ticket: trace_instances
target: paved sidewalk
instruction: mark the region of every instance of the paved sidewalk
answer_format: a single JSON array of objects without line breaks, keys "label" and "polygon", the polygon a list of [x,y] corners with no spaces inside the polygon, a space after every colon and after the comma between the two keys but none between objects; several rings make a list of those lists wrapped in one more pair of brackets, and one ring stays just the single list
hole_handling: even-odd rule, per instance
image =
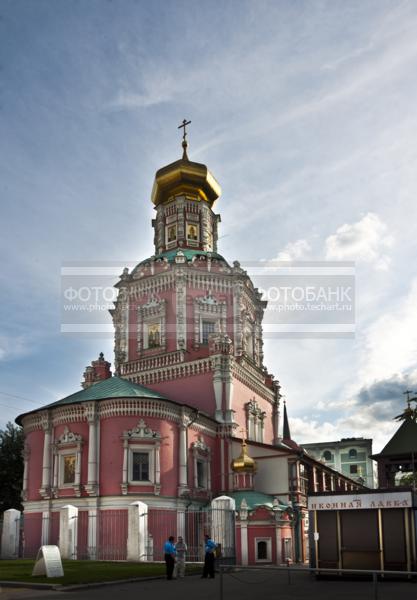
[{"label": "paved sidewalk", "polygon": [[[225,575],[223,582],[223,600],[375,600],[372,581],[317,580],[307,573],[296,573],[291,576],[292,581],[289,586],[286,573],[266,571],[240,571]],[[121,583],[111,586],[70,591],[61,591],[10,589],[3,588],[0,593],[0,600],[24,600],[28,599],[57,600],[114,600],[116,594],[126,600],[179,600],[220,600],[220,576],[213,580],[203,580],[195,575],[181,580],[166,581],[165,579],[144,581],[132,583]],[[380,582],[378,586],[378,600],[417,600],[417,584],[413,582]]]}]

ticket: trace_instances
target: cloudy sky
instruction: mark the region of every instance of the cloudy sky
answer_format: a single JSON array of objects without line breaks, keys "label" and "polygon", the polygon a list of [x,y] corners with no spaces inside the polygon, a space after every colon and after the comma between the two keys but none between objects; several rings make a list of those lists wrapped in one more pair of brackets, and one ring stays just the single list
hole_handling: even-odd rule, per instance
[{"label": "cloudy sky", "polygon": [[279,259],[356,261],[356,336],[351,339],[267,339],[265,364],[279,378],[288,403],[293,437],[303,443],[352,436],[374,437],[374,450],[379,450],[398,425],[391,418],[402,411],[404,388],[417,389],[417,202],[417,5],[414,0],[204,1],[78,0],[1,0],[0,5],[0,148],[1,232],[0,427],[14,416],[78,390],[84,367],[103,350],[108,358],[113,354],[110,338],[66,336],[60,333],[60,275],[62,263],[113,260],[131,264],[153,254],[150,194],[155,170],[180,156],[178,125],[184,117],[190,118],[190,158],[208,164],[224,191],[215,209],[222,214],[220,252],[229,260],[251,261]]}]

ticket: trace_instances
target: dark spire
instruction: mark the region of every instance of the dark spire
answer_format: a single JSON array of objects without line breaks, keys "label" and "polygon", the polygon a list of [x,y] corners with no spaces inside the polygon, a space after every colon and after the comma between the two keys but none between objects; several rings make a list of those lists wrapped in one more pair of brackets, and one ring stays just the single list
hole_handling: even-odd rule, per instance
[{"label": "dark spire", "polygon": [[283,425],[283,440],[291,440],[291,436],[290,431],[288,418],[285,400],[284,399],[284,404]]}]

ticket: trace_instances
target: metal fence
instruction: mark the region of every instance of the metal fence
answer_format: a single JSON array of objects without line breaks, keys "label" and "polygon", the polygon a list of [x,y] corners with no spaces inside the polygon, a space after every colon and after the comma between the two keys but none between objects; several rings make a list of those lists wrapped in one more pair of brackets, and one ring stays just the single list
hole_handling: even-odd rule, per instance
[{"label": "metal fence", "polygon": [[[415,600],[416,596],[417,571],[394,571],[372,570],[316,568],[297,566],[271,566],[258,566],[232,567],[222,562],[219,566],[219,600],[224,600],[238,595],[242,600],[253,597],[252,584],[255,590],[261,583],[263,587],[263,595],[267,596],[269,590],[280,589],[280,598],[302,598],[306,590],[306,597],[315,598],[333,597],[339,600],[349,599],[353,597],[370,600],[391,600],[398,597],[402,600]],[[312,589],[313,582],[311,578],[301,578],[304,573],[323,579],[316,585],[322,589]],[[393,589],[394,584],[400,584]]]},{"label": "metal fence", "polygon": [[211,508],[197,509],[193,508],[183,511],[160,509],[151,509],[148,513],[148,560],[163,561],[163,546],[168,537],[181,535],[187,545],[187,562],[193,562],[204,561],[204,534],[209,534],[221,547],[222,559],[229,564],[235,564],[235,514],[233,510]]},{"label": "metal fence", "polygon": [[[222,560],[227,564],[235,564],[235,511],[208,507],[199,509],[194,508],[183,510],[155,508],[149,508],[147,512],[147,522],[148,530],[145,554],[141,559],[149,561],[164,561],[163,545],[169,536],[182,536],[188,547],[187,562],[198,562],[204,560],[204,536],[207,532],[221,546]],[[73,558],[80,560],[127,560],[128,517],[128,510],[102,510],[95,512],[80,510],[76,518],[75,531],[76,544]],[[50,537],[50,543],[58,543],[59,531],[59,521],[56,535]],[[36,553],[38,546],[27,550],[24,556],[31,556]],[[49,523],[52,532],[52,518]]]}]

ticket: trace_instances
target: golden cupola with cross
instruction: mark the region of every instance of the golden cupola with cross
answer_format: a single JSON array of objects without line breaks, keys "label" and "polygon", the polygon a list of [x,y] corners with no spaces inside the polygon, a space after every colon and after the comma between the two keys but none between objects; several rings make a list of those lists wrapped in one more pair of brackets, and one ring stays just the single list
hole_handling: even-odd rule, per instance
[{"label": "golden cupola with cross", "polygon": [[188,145],[186,128],[191,122],[184,119],[183,123],[178,127],[184,129],[182,143],[183,153],[182,158],[160,169],[156,173],[151,198],[157,212],[156,218],[152,222],[154,229],[155,254],[159,255],[177,249],[208,252],[217,252],[217,228],[221,217],[213,212],[212,207],[221,194],[220,186],[206,165],[189,160],[187,151]]},{"label": "golden cupola with cross", "polygon": [[234,487],[235,490],[249,489],[253,489],[254,483],[253,478],[257,468],[257,463],[253,458],[249,456],[245,439],[242,439],[240,455],[231,461],[231,470],[233,471]]}]

